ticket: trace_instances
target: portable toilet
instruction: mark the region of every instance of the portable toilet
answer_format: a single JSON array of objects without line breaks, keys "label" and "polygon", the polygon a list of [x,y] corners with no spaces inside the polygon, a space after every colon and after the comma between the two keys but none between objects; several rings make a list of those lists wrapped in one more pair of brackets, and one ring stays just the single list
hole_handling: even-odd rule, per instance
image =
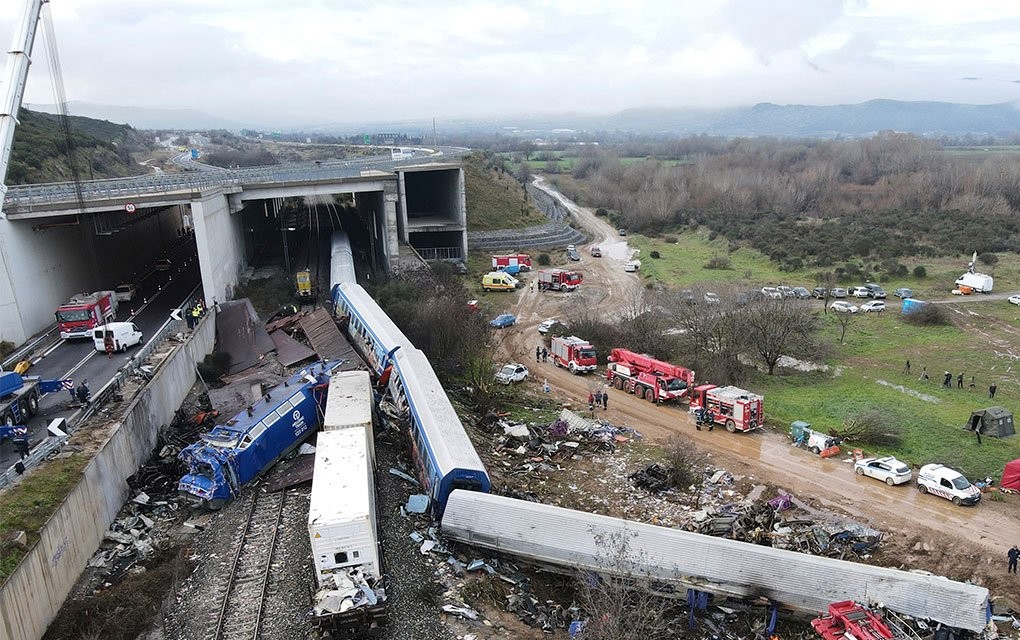
[{"label": "portable toilet", "polygon": [[902,303],[902,314],[909,314],[922,308],[928,304],[927,302],[918,300],[911,298],[905,298]]}]

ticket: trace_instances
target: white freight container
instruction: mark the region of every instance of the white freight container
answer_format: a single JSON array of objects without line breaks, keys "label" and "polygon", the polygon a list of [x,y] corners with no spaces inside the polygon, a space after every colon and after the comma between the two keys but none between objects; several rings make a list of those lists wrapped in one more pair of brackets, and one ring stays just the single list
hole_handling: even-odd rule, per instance
[{"label": "white freight container", "polygon": [[323,424],[323,431],[343,430],[354,428],[364,429],[368,435],[369,450],[373,468],[375,463],[373,420],[374,397],[368,371],[348,371],[334,374],[330,381]]},{"label": "white freight container", "polygon": [[377,540],[376,506],[372,467],[369,457],[365,430],[354,428],[338,431],[325,431],[318,434],[308,525],[313,563],[319,587],[336,588],[331,575],[359,567],[366,576],[379,579],[381,572]]}]

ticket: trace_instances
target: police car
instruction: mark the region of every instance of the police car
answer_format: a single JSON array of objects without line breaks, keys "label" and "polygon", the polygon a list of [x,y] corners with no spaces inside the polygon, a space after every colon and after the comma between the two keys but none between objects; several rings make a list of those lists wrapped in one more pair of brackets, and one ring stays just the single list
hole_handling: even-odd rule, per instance
[{"label": "police car", "polygon": [[980,501],[981,497],[980,490],[972,484],[959,472],[943,465],[934,463],[922,466],[918,471],[917,480],[918,489],[921,493],[937,495],[953,502],[958,505],[972,505]]}]

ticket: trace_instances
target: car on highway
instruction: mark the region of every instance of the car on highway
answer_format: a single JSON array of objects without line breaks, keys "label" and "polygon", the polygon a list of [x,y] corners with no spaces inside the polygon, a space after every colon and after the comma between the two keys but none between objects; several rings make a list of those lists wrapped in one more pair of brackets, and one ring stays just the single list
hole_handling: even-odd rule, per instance
[{"label": "car on highway", "polygon": [[157,271],[169,271],[172,267],[172,261],[166,258],[157,259],[154,264],[154,269]]},{"label": "car on highway", "polygon": [[892,486],[909,482],[912,478],[912,471],[907,465],[890,456],[879,458],[865,458],[856,462],[854,468],[857,475],[874,478]]},{"label": "car on highway", "polygon": [[116,298],[118,302],[129,302],[133,300],[137,294],[137,286],[133,283],[124,283],[117,286],[114,290]]},{"label": "car on highway", "polygon": [[836,287],[831,290],[830,294],[832,298],[840,299],[841,298],[846,298],[848,293],[847,289],[840,287]]},{"label": "car on highway", "polygon": [[801,299],[808,299],[811,297],[811,293],[804,287],[798,287],[800,286],[792,288],[794,298]]},{"label": "car on highway", "polygon": [[909,298],[913,298],[914,292],[909,288],[898,288],[894,290],[893,295],[897,297],[902,299]]},{"label": "car on highway", "polygon": [[1020,306],[1020,294],[1017,294],[1010,296],[1007,300],[1008,303]]},{"label": "car on highway", "polygon": [[554,318],[551,318],[546,320],[539,324],[538,328],[538,332],[543,335],[547,334],[555,324],[561,324],[559,320]]},{"label": "car on highway", "polygon": [[885,303],[880,300],[872,300],[865,303],[860,306],[860,311],[867,313],[872,312],[884,312],[886,308]]},{"label": "car on highway", "polygon": [[529,377],[529,371],[527,367],[518,363],[506,363],[495,375],[495,380],[500,383],[508,385],[518,382],[522,382]]},{"label": "car on highway", "polygon": [[569,245],[566,252],[569,260],[574,261],[580,261],[581,259],[579,254],[574,245]]},{"label": "car on highway", "polygon": [[760,291],[765,299],[782,299],[783,295],[782,291],[776,287],[762,287]]},{"label": "car on highway", "polygon": [[917,483],[919,491],[925,494],[929,493],[950,500],[957,505],[970,505],[979,502],[981,498],[980,490],[972,484],[959,472],[942,464],[932,463],[923,466],[918,470]]},{"label": "car on highway", "polygon": [[831,304],[830,309],[835,312],[856,314],[858,311],[858,307],[846,301],[838,300]]},{"label": "car on highway", "polygon": [[829,293],[827,289],[823,287],[815,287],[811,292],[811,297],[818,299],[824,299]]},{"label": "car on highway", "polygon": [[516,323],[517,319],[515,315],[508,313],[504,313],[497,316],[492,320],[490,321],[490,325],[496,328],[504,328],[512,326]]}]

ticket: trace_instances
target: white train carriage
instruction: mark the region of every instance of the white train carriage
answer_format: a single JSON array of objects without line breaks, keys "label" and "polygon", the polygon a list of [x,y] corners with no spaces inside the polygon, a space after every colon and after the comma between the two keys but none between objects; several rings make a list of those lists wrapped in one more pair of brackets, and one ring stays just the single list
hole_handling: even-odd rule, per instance
[{"label": "white train carriage", "polygon": [[360,429],[366,431],[371,463],[374,469],[375,463],[374,436],[373,418],[374,414],[374,396],[369,373],[365,371],[348,371],[334,374],[330,381],[323,424],[323,431],[335,431],[353,429]]},{"label": "white train carriage", "polygon": [[356,284],[357,280],[352,249],[348,235],[343,231],[335,231],[332,236],[330,268],[330,287],[343,283]]},{"label": "white train carriage", "polygon": [[318,629],[338,633],[377,626],[385,621],[386,594],[382,584],[381,556],[379,548],[373,470],[368,450],[367,431],[358,427],[342,430],[320,432],[318,437],[308,523],[313,565],[319,589],[315,595],[313,623]]},{"label": "white train carriage", "polygon": [[395,375],[390,377],[389,386],[392,396],[399,409],[409,415],[411,452],[419,479],[432,502],[432,507],[436,515],[441,515],[450,493],[455,489],[484,492],[491,490],[489,477],[444,389],[424,353],[412,347],[403,347],[394,354]]},{"label": "white train carriage", "polygon": [[333,302],[335,316],[347,316],[349,324],[347,332],[355,346],[377,375],[381,375],[389,364],[394,351],[402,347],[413,348],[411,342],[383,311],[365,290],[357,284],[342,283],[334,285]]}]

